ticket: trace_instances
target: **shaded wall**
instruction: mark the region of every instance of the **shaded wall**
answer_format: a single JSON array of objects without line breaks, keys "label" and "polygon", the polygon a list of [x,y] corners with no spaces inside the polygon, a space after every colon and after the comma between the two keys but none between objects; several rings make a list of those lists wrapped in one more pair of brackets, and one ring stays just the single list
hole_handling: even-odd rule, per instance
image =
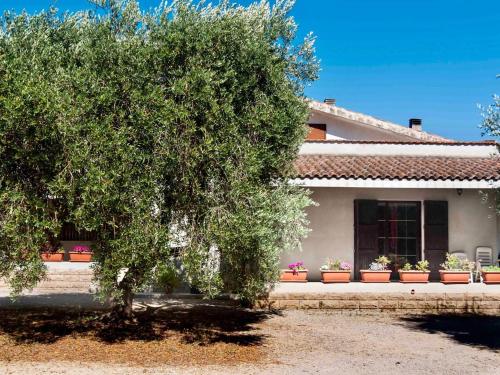
[{"label": "shaded wall", "polygon": [[477,190],[464,190],[462,195],[458,195],[456,189],[389,189],[335,188],[312,188],[312,198],[320,205],[316,207],[310,207],[307,211],[312,231],[302,244],[302,252],[296,251],[282,256],[282,267],[286,268],[287,264],[301,259],[310,271],[309,280],[320,280],[319,269],[327,257],[331,257],[354,263],[354,199],[394,200],[409,201],[442,200],[448,201],[449,217],[449,251],[465,251],[470,259],[475,259],[475,250],[477,246],[487,246],[492,247],[494,260],[498,258],[498,234],[497,217],[491,201],[484,203],[482,194]]}]

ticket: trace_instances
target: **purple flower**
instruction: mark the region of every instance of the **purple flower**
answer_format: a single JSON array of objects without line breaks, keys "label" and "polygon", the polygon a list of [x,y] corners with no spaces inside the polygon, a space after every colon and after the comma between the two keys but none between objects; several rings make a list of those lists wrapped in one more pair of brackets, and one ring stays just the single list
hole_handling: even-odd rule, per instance
[{"label": "purple flower", "polygon": [[301,261],[297,262],[288,264],[288,268],[293,271],[294,275],[295,274],[300,270],[302,270],[304,269],[303,265],[305,264]]},{"label": "purple flower", "polygon": [[352,269],[352,265],[350,263],[346,262],[341,262],[340,267],[341,270],[350,270]]},{"label": "purple flower", "polygon": [[81,253],[90,253],[91,251],[89,246],[83,245],[77,245],[72,248],[73,253],[74,252]]}]

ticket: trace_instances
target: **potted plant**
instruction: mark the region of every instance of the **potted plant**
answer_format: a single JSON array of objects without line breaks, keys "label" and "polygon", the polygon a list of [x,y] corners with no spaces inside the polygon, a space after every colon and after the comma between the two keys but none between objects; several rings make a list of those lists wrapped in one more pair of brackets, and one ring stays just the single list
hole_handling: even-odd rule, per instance
[{"label": "potted plant", "polygon": [[92,257],[92,252],[89,246],[85,245],[75,245],[69,253],[69,257],[71,262],[90,262]]},{"label": "potted plant", "polygon": [[171,293],[180,285],[180,281],[178,273],[174,266],[168,265],[162,263],[157,266],[156,271],[156,286],[167,294]]},{"label": "potted plant", "polygon": [[360,270],[361,276],[361,282],[370,283],[385,283],[389,282],[392,271],[388,269],[388,265],[392,262],[385,256],[378,256],[369,266],[369,270]]},{"label": "potted plant", "polygon": [[459,257],[453,254],[446,254],[446,261],[441,264],[442,270],[439,271],[440,275],[441,282],[444,284],[469,284],[471,276],[471,272],[474,267],[474,262],[471,262],[466,259],[459,258]]},{"label": "potted plant", "polygon": [[323,283],[346,283],[350,282],[351,272],[352,267],[349,263],[342,261],[328,258],[325,264],[320,268],[321,274],[321,278]]},{"label": "potted plant", "polygon": [[481,268],[481,272],[484,284],[500,284],[500,267],[498,266],[489,266]]},{"label": "potted plant", "polygon": [[289,264],[288,269],[282,270],[280,281],[285,282],[307,282],[307,276],[308,270],[304,268],[303,261],[298,262]]},{"label": "potted plant", "polygon": [[64,248],[61,247],[54,251],[46,250],[45,250],[41,253],[41,257],[44,262],[61,262],[64,260],[64,256],[65,252]]},{"label": "potted plant", "polygon": [[406,263],[401,269],[399,269],[400,282],[405,283],[428,283],[430,271],[429,270],[429,262],[426,260],[422,260],[417,262],[414,268],[410,263]]}]

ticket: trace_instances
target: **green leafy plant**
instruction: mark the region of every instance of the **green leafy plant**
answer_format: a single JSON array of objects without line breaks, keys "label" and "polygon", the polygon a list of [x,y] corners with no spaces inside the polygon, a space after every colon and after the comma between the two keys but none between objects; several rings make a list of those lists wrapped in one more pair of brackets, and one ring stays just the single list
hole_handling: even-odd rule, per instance
[{"label": "green leafy plant", "polygon": [[347,271],[352,269],[352,265],[350,263],[343,261],[330,258],[327,258],[326,263],[320,267],[320,270],[322,270]]},{"label": "green leafy plant", "polygon": [[316,79],[318,68],[311,35],[300,41],[295,40],[296,25],[290,13],[294,2],[280,0],[272,6],[267,0],[245,7],[223,1],[217,6],[185,0],[162,6],[151,12],[141,12],[137,1],[97,1],[103,8],[96,12],[60,13],[54,9],[35,15],[7,13],[1,21],[0,46],[0,266],[0,277],[7,280],[14,295],[37,284],[47,271],[38,253],[43,243],[57,239],[64,223],[71,223],[79,230],[95,232],[97,239],[93,245],[93,266],[100,299],[112,301],[116,317],[130,318],[134,293],[149,285],[157,265],[170,261],[173,252],[171,244],[180,241],[185,245],[180,256],[188,280],[209,298],[227,290],[238,295],[241,301],[249,304],[278,279],[280,253],[297,247],[308,232],[304,208],[313,203],[305,190],[289,184],[294,161],[305,136],[308,108],[303,93],[304,85]]},{"label": "green leafy plant", "polygon": [[407,262],[401,269],[401,270],[406,271],[410,271],[414,270],[424,272],[428,272],[429,270],[429,262],[426,260],[420,260],[422,261],[418,261],[414,267],[409,263]]},{"label": "green leafy plant", "polygon": [[463,259],[453,254],[446,253],[446,260],[445,262],[441,264],[441,266],[444,270],[453,271],[470,271],[474,269],[475,265],[475,263],[470,261],[466,259]]},{"label": "green leafy plant", "polygon": [[380,271],[387,270],[388,266],[391,262],[391,261],[388,257],[384,256],[380,256],[377,258],[370,264],[369,269],[373,271]]},{"label": "green leafy plant", "polygon": [[322,270],[340,270],[340,266],[341,262],[342,261],[330,258],[326,258],[326,263],[319,268]]},{"label": "green leafy plant", "polygon": [[500,266],[484,266],[486,267],[482,267],[481,270],[487,272],[500,272]]},{"label": "green leafy plant", "polygon": [[410,263],[405,263],[403,267],[402,266],[401,270],[406,271],[410,271],[414,268],[413,267]]},{"label": "green leafy plant", "polygon": [[418,261],[415,266],[415,269],[422,272],[428,272],[429,270],[429,262],[426,260],[420,260],[422,261]]},{"label": "green leafy plant", "polygon": [[155,268],[156,279],[156,283],[159,287],[163,289],[168,293],[170,293],[176,288],[180,285],[181,280],[177,270],[175,266],[164,264],[160,264]]}]

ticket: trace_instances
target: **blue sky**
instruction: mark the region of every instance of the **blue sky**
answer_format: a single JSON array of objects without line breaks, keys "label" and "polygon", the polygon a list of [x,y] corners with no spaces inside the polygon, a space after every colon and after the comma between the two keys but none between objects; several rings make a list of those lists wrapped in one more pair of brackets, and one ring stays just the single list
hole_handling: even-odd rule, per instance
[{"label": "blue sky", "polygon": [[[311,30],[317,37],[317,54],[321,61],[320,79],[307,89],[307,95],[318,100],[328,97],[337,99],[337,105],[406,125],[409,117],[422,117],[425,130],[455,139],[476,140],[481,138],[478,126],[481,119],[477,103],[490,104],[492,93],[500,93],[500,79],[495,79],[496,74],[500,74],[500,1],[496,0],[342,0],[298,0],[293,14],[299,26],[300,36]],[[0,9],[35,12],[54,4],[62,10],[77,10],[91,7],[86,0],[2,0]],[[140,0],[142,7],[147,8],[157,5],[160,0]],[[240,0],[246,4],[250,0]]]}]

